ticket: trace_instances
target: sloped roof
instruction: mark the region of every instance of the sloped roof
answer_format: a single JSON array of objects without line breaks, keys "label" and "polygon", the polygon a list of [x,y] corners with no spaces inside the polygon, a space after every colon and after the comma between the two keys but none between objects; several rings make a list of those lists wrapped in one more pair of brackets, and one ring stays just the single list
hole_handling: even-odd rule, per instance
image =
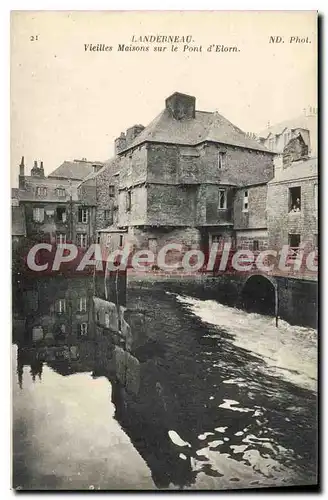
[{"label": "sloped roof", "polygon": [[195,118],[187,118],[180,120],[174,119],[170,113],[166,108],[146,127],[124,151],[126,151],[145,142],[159,142],[186,145],[195,145],[205,141],[210,141],[242,147],[271,153],[267,148],[255,140],[249,137],[240,129],[234,125],[228,120],[217,112],[195,111]]},{"label": "sloped roof", "polygon": [[303,129],[312,131],[312,130],[317,124],[317,116],[315,115],[305,116],[307,115],[302,115],[298,117],[284,121],[269,127],[259,133],[258,136],[265,139],[270,135],[270,133],[274,135],[278,135],[282,134],[285,129],[291,129],[289,130],[298,129]]},{"label": "sloped roof", "polygon": [[307,160],[292,162],[291,165],[286,168],[277,169],[275,177],[268,183],[272,184],[279,182],[290,181],[300,179],[304,179],[318,176],[317,169],[317,158],[311,158]]},{"label": "sloped roof", "polygon": [[112,176],[116,173],[119,168],[120,162],[121,161],[120,157],[116,156],[108,160],[103,163],[103,167],[96,172],[92,172],[87,175],[80,184],[80,185],[85,183],[90,180],[95,179],[105,171],[110,169]]},{"label": "sloped roof", "polygon": [[100,162],[91,162],[75,160],[73,161],[65,161],[47,177],[64,178],[78,180],[82,180],[86,178],[89,174],[93,172],[93,164],[100,164]]},{"label": "sloped roof", "polygon": [[26,231],[25,214],[24,207],[22,206],[13,206],[12,209],[12,235],[15,236],[26,236]]}]

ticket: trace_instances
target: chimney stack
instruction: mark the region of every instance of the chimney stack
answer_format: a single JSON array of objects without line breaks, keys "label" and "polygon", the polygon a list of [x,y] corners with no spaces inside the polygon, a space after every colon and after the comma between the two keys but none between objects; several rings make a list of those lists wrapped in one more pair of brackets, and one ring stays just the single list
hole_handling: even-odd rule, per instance
[{"label": "chimney stack", "polygon": [[43,161],[41,161],[40,164],[39,173],[40,177],[44,177],[44,172]]},{"label": "chimney stack", "polygon": [[195,118],[196,97],[176,92],[170,96],[165,100],[165,104],[166,108],[170,113],[174,119],[179,120],[189,118]]},{"label": "chimney stack", "polygon": [[120,136],[117,138],[116,138],[114,142],[115,146],[115,155],[117,155],[126,148],[126,137],[124,132],[121,132]]},{"label": "chimney stack", "polygon": [[143,125],[139,124],[140,125],[135,125],[127,129],[126,134],[126,146],[129,146],[139,134],[143,131],[145,127]]},{"label": "chimney stack", "polygon": [[20,189],[24,189],[25,187],[25,171],[24,156],[22,156],[20,165],[18,166],[20,167],[19,174],[19,187]]},{"label": "chimney stack", "polygon": [[24,168],[25,170],[24,157],[24,156],[22,156],[20,166],[20,174],[18,175],[23,176],[25,175]]}]

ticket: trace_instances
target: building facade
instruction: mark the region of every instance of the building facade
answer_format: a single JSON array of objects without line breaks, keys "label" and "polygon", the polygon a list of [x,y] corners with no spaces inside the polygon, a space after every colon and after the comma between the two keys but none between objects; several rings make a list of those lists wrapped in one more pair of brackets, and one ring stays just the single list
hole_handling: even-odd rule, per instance
[{"label": "building facade", "polygon": [[83,161],[65,162],[48,177],[44,176],[43,162],[39,167],[36,161],[29,175],[25,175],[24,156],[20,164],[19,187],[12,190],[12,203],[20,212],[21,218],[25,219],[25,234],[27,239],[32,242],[47,242],[53,244],[60,244],[71,242],[75,243],[78,247],[85,248],[94,241],[95,216],[96,212],[94,206],[88,203],[88,199],[82,196],[78,188],[82,175],[86,175],[101,168],[98,163],[94,165]]},{"label": "building facade", "polygon": [[[213,241],[221,242],[243,240],[242,232],[248,229],[259,232],[257,236],[261,240],[266,224],[262,217],[257,217],[259,207],[247,208],[239,201],[249,192],[250,199],[259,204],[264,203],[266,184],[274,175],[273,153],[218,113],[196,111],[196,97],[175,93],[165,100],[165,109],[145,128],[139,125],[129,128],[126,134],[122,133],[115,143],[119,166],[117,197],[118,214],[115,226],[125,230],[124,239],[136,247],[156,249],[168,242],[175,242],[189,246],[207,246]],[[236,232],[235,224],[238,220]]]}]

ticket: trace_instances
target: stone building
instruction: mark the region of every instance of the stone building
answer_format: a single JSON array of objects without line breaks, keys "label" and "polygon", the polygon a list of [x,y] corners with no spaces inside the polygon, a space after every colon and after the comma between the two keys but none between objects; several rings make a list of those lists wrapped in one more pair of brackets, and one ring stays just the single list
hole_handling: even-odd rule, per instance
[{"label": "stone building", "polygon": [[283,153],[276,161],[275,176],[268,184],[267,212],[269,243],[271,248],[280,248],[284,245],[289,245],[294,250],[302,247],[306,251],[310,251],[318,247],[318,187],[317,158],[309,156],[303,139],[303,135],[299,133],[299,136],[291,140],[286,146]]},{"label": "stone building", "polygon": [[287,120],[283,122],[270,126],[269,123],[267,128],[258,134],[261,143],[271,150],[281,155],[285,147],[291,139],[297,136],[301,133],[308,146],[308,152],[310,156],[317,157],[317,108],[309,107],[308,109],[304,109],[302,115],[294,119]]},{"label": "stone building", "polygon": [[25,218],[26,236],[28,240],[38,242],[43,241],[55,244],[61,244],[67,242],[72,242],[85,249],[94,239],[95,214],[95,208],[89,204],[87,199],[83,200],[78,188],[82,178],[99,169],[103,164],[81,161],[65,162],[47,177],[44,175],[43,162],[39,166],[36,160],[29,176],[25,174],[24,156],[20,164],[19,181],[19,187],[12,190],[12,202],[22,212],[21,216]]},{"label": "stone building", "polygon": [[[265,238],[266,223],[265,214],[266,184],[274,175],[273,153],[264,146],[234,125],[217,112],[196,111],[196,97],[175,93],[165,100],[165,109],[145,128],[139,124],[131,128],[115,140],[116,153],[119,159],[118,194],[118,215],[114,225],[127,231],[122,237],[139,248],[150,248],[154,251],[165,243],[172,242],[184,244],[189,247],[193,245],[207,246],[213,241],[237,241],[249,236],[245,235],[246,229],[257,233],[252,238],[260,240]],[[244,200],[249,197],[248,206]]]}]

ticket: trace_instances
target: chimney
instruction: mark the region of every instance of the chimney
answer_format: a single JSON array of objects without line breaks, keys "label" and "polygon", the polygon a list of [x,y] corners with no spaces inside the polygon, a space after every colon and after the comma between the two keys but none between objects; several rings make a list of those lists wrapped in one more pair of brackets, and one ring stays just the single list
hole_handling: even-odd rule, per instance
[{"label": "chimney", "polygon": [[143,125],[139,124],[140,125],[135,125],[127,129],[126,134],[126,146],[129,146],[139,134],[143,131],[145,127]]},{"label": "chimney", "polygon": [[196,98],[188,95],[176,92],[166,99],[165,104],[166,108],[170,113],[174,119],[178,120],[195,118],[195,114]]},{"label": "chimney", "polygon": [[36,159],[34,162],[34,165],[32,169],[31,170],[31,176],[36,177],[40,176],[39,175],[39,170],[38,165]]},{"label": "chimney", "polygon": [[18,166],[20,167],[19,174],[19,187],[20,189],[24,189],[25,187],[25,171],[24,156],[22,156],[20,165]]},{"label": "chimney", "polygon": [[22,156],[20,166],[20,171],[19,175],[22,176],[26,175],[25,174],[24,171],[25,167],[24,160],[24,156]]},{"label": "chimney", "polygon": [[43,161],[40,162],[39,175],[40,177],[44,177],[44,172]]},{"label": "chimney", "polygon": [[121,132],[120,136],[117,138],[116,138],[114,142],[115,146],[115,155],[119,154],[122,151],[126,148],[126,137],[124,132]]}]

